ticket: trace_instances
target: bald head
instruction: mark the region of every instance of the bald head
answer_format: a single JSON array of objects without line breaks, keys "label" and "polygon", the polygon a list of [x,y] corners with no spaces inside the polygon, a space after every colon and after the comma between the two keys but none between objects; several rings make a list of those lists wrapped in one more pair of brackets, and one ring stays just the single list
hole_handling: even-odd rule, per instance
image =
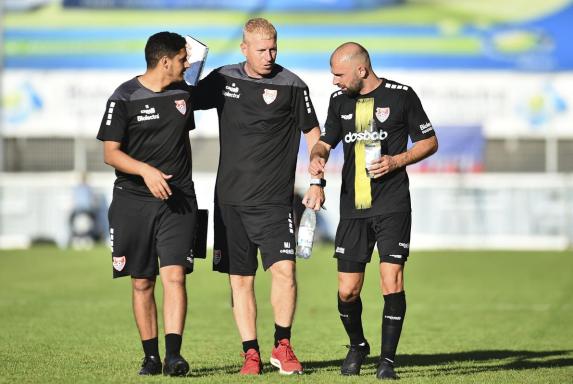
[{"label": "bald head", "polygon": [[339,87],[345,93],[350,96],[354,96],[360,94],[366,94],[380,85],[381,81],[373,71],[369,55],[366,49],[360,44],[353,42],[348,42],[341,45],[332,53],[330,61],[331,71],[333,75],[333,84]]},{"label": "bald head", "polygon": [[353,42],[346,42],[338,47],[332,54],[330,60],[331,66],[334,62],[341,63],[345,63],[347,62],[357,66],[363,66],[368,69],[372,68],[368,52],[363,46],[357,43]]}]

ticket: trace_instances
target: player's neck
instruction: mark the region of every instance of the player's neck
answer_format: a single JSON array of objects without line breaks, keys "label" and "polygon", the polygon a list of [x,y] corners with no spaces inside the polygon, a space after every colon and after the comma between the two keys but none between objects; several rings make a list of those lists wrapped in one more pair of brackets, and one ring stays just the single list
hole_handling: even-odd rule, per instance
[{"label": "player's neck", "polygon": [[379,78],[374,74],[373,73],[365,79],[364,78],[362,90],[361,88],[360,93],[362,96],[371,92],[380,86],[383,80]]},{"label": "player's neck", "polygon": [[162,75],[154,71],[147,70],[144,74],[138,77],[138,81],[146,88],[154,92],[161,92],[171,83],[165,79]]}]

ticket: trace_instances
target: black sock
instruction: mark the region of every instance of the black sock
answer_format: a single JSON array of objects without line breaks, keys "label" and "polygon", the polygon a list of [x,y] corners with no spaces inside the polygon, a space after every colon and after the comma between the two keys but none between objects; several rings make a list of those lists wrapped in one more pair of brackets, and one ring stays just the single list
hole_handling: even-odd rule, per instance
[{"label": "black sock", "polygon": [[242,342],[243,350],[245,353],[250,349],[255,349],[258,353],[259,351],[259,347],[258,340],[256,339],[252,340],[250,340]]},{"label": "black sock", "polygon": [[172,334],[167,334],[165,335],[166,357],[179,356],[182,342],[182,336],[177,334],[171,333]]},{"label": "black sock", "polygon": [[355,301],[349,302],[343,302],[337,293],[338,301],[338,307],[340,318],[349,337],[351,345],[358,345],[366,342],[363,331],[361,316],[362,312],[362,303],[359,296]]},{"label": "black sock", "polygon": [[153,356],[159,357],[158,340],[157,336],[154,338],[146,340],[142,340],[142,344],[144,352],[146,357]]},{"label": "black sock", "polygon": [[274,335],[275,343],[275,347],[279,345],[279,340],[286,339],[290,340],[291,336],[291,326],[287,327],[283,327],[278,325],[275,323],[275,331]]},{"label": "black sock", "polygon": [[397,348],[406,311],[406,306],[405,291],[401,292],[385,295],[384,296],[385,305],[384,306],[382,324],[382,337],[381,358],[392,364],[394,363]]}]

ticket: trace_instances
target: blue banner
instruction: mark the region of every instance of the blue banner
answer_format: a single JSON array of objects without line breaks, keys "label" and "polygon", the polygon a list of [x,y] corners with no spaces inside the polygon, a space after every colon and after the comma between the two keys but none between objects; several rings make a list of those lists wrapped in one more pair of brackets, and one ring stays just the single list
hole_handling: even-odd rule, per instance
[{"label": "blue banner", "polygon": [[287,1],[281,0],[243,0],[239,1],[233,0],[63,0],[64,7],[99,8],[107,9],[120,8],[145,9],[227,9],[251,11],[256,10],[274,11],[297,10],[321,10],[325,11],[338,10],[350,10],[374,8],[385,5],[391,5],[401,3],[405,0],[291,0]]}]

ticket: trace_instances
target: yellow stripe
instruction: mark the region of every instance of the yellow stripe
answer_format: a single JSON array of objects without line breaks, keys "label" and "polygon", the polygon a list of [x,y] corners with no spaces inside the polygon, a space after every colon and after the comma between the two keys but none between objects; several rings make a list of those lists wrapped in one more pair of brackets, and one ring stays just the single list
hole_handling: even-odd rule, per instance
[{"label": "yellow stripe", "polygon": [[[370,179],[366,173],[365,154],[364,141],[355,141],[355,205],[356,209],[366,209],[371,208],[372,204],[371,188]],[[373,116],[374,100],[373,98],[357,99],[355,114],[355,132],[363,132],[368,129],[369,123]]]}]

